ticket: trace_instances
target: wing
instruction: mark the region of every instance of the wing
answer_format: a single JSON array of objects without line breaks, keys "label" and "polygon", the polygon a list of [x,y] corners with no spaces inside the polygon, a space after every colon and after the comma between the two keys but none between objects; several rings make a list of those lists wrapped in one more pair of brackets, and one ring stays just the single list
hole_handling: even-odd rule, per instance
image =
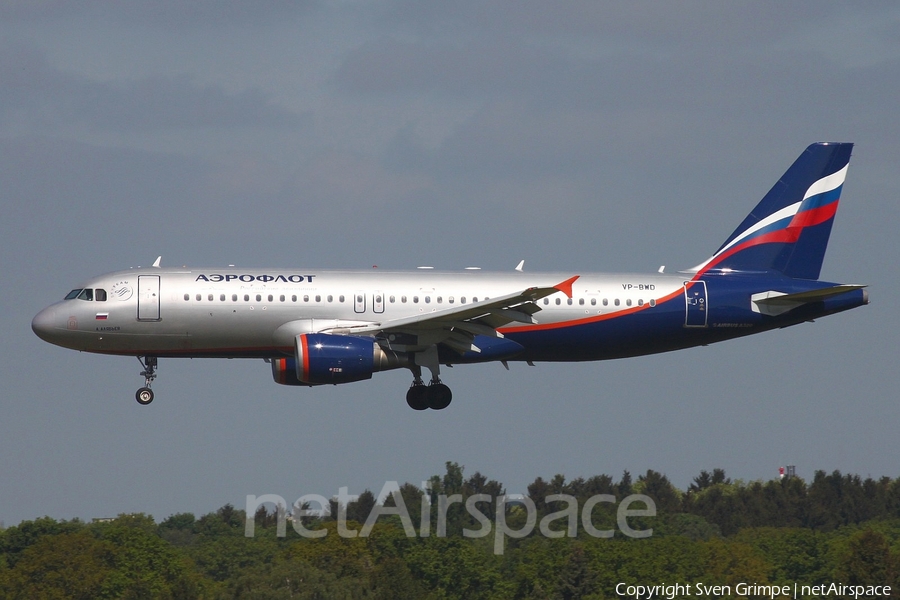
[{"label": "wing", "polygon": [[446,308],[413,316],[355,326],[333,328],[327,332],[336,334],[373,335],[384,345],[401,352],[416,352],[437,344],[442,344],[460,353],[482,351],[473,343],[476,335],[503,338],[498,329],[510,323],[537,323],[533,315],[541,310],[535,301],[560,291],[572,297],[572,285],[579,276],[577,275],[551,287],[535,287],[478,302]]}]

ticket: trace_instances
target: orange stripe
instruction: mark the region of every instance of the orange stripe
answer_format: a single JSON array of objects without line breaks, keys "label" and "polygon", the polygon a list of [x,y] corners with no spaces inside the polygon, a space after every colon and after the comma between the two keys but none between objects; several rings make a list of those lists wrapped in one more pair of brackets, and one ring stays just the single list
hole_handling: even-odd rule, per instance
[{"label": "orange stripe", "polygon": [[[498,331],[503,334],[525,332],[548,330],[599,322],[631,314],[652,308],[649,303],[644,305],[596,316],[560,322],[534,325],[529,325],[504,328],[499,328]],[[683,288],[673,292],[668,295],[656,300],[657,306],[678,296],[683,294]]]},{"label": "orange stripe", "polygon": [[301,381],[306,381],[309,374],[309,360],[308,343],[306,334],[302,334],[300,337],[302,359],[301,364],[301,370],[303,377],[300,377]]}]

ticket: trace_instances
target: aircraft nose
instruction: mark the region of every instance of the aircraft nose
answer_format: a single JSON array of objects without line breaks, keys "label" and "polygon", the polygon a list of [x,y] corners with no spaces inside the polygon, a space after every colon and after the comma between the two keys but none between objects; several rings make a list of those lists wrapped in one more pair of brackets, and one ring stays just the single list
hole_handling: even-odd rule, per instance
[{"label": "aircraft nose", "polygon": [[35,334],[42,339],[49,342],[53,342],[54,333],[58,326],[55,307],[51,306],[39,312],[32,320],[32,328]]}]

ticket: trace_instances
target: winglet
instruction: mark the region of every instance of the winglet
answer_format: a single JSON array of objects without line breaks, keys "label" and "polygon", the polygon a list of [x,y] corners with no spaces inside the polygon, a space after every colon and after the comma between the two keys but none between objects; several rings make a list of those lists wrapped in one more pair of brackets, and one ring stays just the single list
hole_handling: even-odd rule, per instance
[{"label": "winglet", "polygon": [[574,282],[581,276],[577,275],[571,278],[560,283],[552,287],[566,294],[570,298],[572,298],[572,289]]},{"label": "winglet", "polygon": [[161,256],[158,256],[158,257],[155,261],[152,266],[156,268],[160,268],[161,258]]}]

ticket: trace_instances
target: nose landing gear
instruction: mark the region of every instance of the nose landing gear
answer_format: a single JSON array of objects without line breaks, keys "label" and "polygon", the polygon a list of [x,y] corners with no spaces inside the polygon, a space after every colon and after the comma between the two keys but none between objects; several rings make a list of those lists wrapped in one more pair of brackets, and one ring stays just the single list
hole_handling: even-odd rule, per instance
[{"label": "nose landing gear", "polygon": [[152,402],[154,398],[154,394],[150,386],[152,382],[156,377],[156,369],[158,365],[158,361],[157,357],[146,356],[143,360],[138,355],[138,359],[144,369],[140,375],[145,377],[145,386],[137,390],[135,397],[138,403],[142,405],[146,405]]}]

